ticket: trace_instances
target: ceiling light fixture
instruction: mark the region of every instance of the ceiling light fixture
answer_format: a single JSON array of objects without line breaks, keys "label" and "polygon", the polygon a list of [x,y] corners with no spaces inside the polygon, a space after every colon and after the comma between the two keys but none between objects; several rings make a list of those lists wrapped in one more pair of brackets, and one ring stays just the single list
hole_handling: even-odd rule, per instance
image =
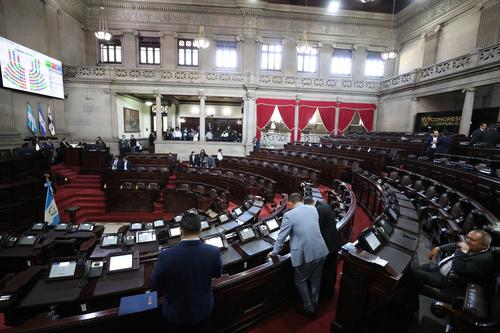
[{"label": "ceiling light fixture", "polygon": [[330,13],[334,13],[337,12],[340,7],[340,2],[338,1],[331,1],[329,4],[328,8],[328,12]]},{"label": "ceiling light fixture", "polygon": [[145,105],[150,106],[154,105],[152,104],[154,103],[150,101],[146,101],[145,104]]},{"label": "ceiling light fixture", "polygon": [[105,9],[104,8],[101,3],[100,10],[100,14],[98,26],[98,30],[95,33],[95,37],[100,40],[104,40],[107,41],[111,40],[112,35],[108,32],[107,22],[106,21],[103,17],[103,13],[101,12]]},{"label": "ceiling light fixture", "polygon": [[394,20],[395,4],[395,0],[393,0],[393,5],[391,21],[391,41],[392,45],[383,52],[381,53],[381,57],[384,61],[388,60],[392,60],[396,58],[397,56],[397,52],[396,48],[394,44],[395,43],[394,38]]},{"label": "ceiling light fixture", "polygon": [[297,46],[297,51],[300,53],[304,53],[308,52],[311,48],[308,43],[308,39],[307,30],[308,26],[307,21],[307,0],[306,0],[305,7],[306,5],[305,14],[305,29],[302,36],[302,39],[298,41]]},{"label": "ceiling light fixture", "polygon": [[204,30],[204,26],[202,24],[199,28],[199,32],[198,36],[194,39],[193,44],[193,46],[201,49],[205,49],[209,47],[210,43],[210,42],[205,36]]}]

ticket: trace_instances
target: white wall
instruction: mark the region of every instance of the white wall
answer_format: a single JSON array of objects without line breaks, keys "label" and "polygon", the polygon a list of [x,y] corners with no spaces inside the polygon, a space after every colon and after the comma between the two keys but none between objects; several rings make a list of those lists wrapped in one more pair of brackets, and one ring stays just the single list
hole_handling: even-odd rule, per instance
[{"label": "white wall", "polygon": [[377,114],[377,126],[376,131],[406,131],[409,123],[410,111],[412,102],[410,97],[402,97],[401,99],[387,100],[382,101],[379,105],[379,109]]},{"label": "white wall", "polygon": [[441,31],[438,43],[438,48],[436,62],[437,63],[463,55],[468,53],[475,49],[480,19],[481,11],[468,11],[465,15],[461,16],[456,19],[445,24]]},{"label": "white wall", "polygon": [[[150,108],[141,101],[137,100],[133,98],[122,96],[117,96],[116,107],[118,126],[118,133],[120,138],[123,134],[128,138],[133,134],[135,138],[148,138],[151,130],[151,119]],[[130,132],[125,133],[124,128],[124,117],[123,108],[127,108],[137,110],[139,111],[139,125],[140,131],[132,133]]]},{"label": "white wall", "polygon": [[418,38],[411,41],[404,45],[399,54],[399,62],[398,75],[409,72],[417,68],[421,68],[422,66],[424,53],[425,39],[423,38]]}]

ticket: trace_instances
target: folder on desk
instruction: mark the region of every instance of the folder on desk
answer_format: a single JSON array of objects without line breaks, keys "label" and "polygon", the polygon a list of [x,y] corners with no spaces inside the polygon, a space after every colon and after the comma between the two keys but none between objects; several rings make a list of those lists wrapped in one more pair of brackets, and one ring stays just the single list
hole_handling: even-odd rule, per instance
[{"label": "folder on desk", "polygon": [[122,297],[120,301],[119,311],[119,315],[123,315],[145,311],[157,308],[157,291],[154,292],[150,292],[142,294]]}]

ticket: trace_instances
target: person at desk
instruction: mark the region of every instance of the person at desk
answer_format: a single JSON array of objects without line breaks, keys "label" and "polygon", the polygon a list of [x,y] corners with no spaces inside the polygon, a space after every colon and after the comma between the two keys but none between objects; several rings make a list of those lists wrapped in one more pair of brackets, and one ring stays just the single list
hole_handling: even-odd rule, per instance
[{"label": "person at desk", "polygon": [[77,147],[84,148],[86,148],[87,145],[83,138],[81,140],[80,138],[78,145],[77,143]]},{"label": "person at desk", "polygon": [[452,295],[459,294],[461,290],[468,282],[472,282],[485,285],[492,276],[494,265],[493,258],[490,250],[490,246],[492,239],[490,234],[483,230],[472,230],[467,235],[465,241],[448,244],[433,248],[428,256],[430,260],[436,259],[439,253],[453,253],[438,262],[434,261],[415,267],[411,268],[411,277],[413,281],[415,290],[413,296],[418,300],[418,292],[424,284],[443,290]]},{"label": "person at desk", "polygon": [[429,157],[432,157],[436,151],[439,145],[441,145],[442,140],[440,136],[439,135],[439,131],[437,130],[433,130],[432,134],[427,138],[426,144],[425,155]]},{"label": "person at desk", "polygon": [[494,123],[493,123],[489,125],[488,126],[487,130],[483,132],[482,138],[481,142],[485,144],[489,147],[495,147],[499,140],[499,134],[496,129]]},{"label": "person at desk", "polygon": [[126,135],[122,135],[122,137],[118,142],[120,154],[122,156],[126,155],[124,154],[129,151],[129,144],[125,136]]},{"label": "person at desk", "polygon": [[47,141],[43,142],[42,146],[42,150],[46,152],[47,152],[51,162],[55,161],[54,160],[54,151],[55,149],[51,139],[49,138],[48,137]]},{"label": "person at desk", "polygon": [[193,150],[189,156],[189,165],[191,166],[195,166],[195,165],[199,164],[199,160],[197,161],[196,155],[194,151]]},{"label": "person at desk", "polygon": [[472,145],[481,142],[482,140],[483,134],[485,130],[486,132],[487,127],[487,124],[483,122],[484,123],[480,123],[480,124],[479,128],[478,128],[472,132],[470,142],[469,141],[470,145]]},{"label": "person at desk", "polygon": [[304,200],[304,203],[315,207],[318,213],[319,219],[319,224],[321,233],[329,252],[323,266],[320,293],[320,298],[324,299],[333,298],[335,291],[335,285],[337,273],[336,256],[339,248],[338,239],[338,233],[336,225],[336,219],[335,214],[330,206],[325,202],[317,201],[309,197]]},{"label": "person at desk", "polygon": [[34,150],[37,152],[41,150],[42,149],[42,145],[41,144],[38,137],[35,137],[33,143]]},{"label": "person at desk", "polygon": [[168,332],[211,332],[211,319],[214,302],[212,291],[211,280],[222,275],[222,262],[220,251],[217,247],[202,243],[199,238],[201,223],[199,216],[193,213],[188,213],[183,216],[180,224],[181,240],[179,244],[160,253],[151,280],[152,288],[163,291],[165,299],[163,304],[162,313],[168,323]]},{"label": "person at desk", "polygon": [[62,138],[59,144],[59,152],[60,160],[63,161],[64,161],[64,157],[66,152],[67,147],[68,148],[72,146],[66,141],[66,138]]},{"label": "person at desk", "polygon": [[319,218],[317,210],[313,207],[308,205],[304,205],[303,199],[301,193],[294,193],[289,196],[289,200],[293,208],[284,214],[279,233],[276,240],[272,252],[268,255],[271,257],[276,257],[282,248],[287,237],[290,236],[290,250],[291,260],[294,271],[294,279],[303,303],[303,307],[296,309],[301,314],[311,318],[315,317],[317,307],[318,303],[321,280],[322,266],[329,252],[321,234],[319,223]]},{"label": "person at desk", "polygon": [[452,143],[452,137],[448,135],[448,131],[447,130],[443,130],[441,134],[441,142],[437,147],[435,153],[448,154],[449,154],[450,147]]},{"label": "person at desk", "polygon": [[111,169],[113,170],[117,170],[119,169],[120,165],[121,164],[118,156],[114,156],[114,157],[111,163]]},{"label": "person at desk", "polygon": [[131,135],[130,142],[129,140],[130,146],[130,150],[131,152],[135,152],[136,151],[137,141],[134,136],[135,135]]},{"label": "person at desk", "polygon": [[95,143],[97,145],[101,145],[104,149],[104,150],[106,149],[106,145],[105,143],[100,136],[98,136]]},{"label": "person at desk", "polygon": [[130,171],[132,168],[132,163],[129,161],[127,156],[124,156],[121,162],[118,167],[118,170],[126,171]]}]

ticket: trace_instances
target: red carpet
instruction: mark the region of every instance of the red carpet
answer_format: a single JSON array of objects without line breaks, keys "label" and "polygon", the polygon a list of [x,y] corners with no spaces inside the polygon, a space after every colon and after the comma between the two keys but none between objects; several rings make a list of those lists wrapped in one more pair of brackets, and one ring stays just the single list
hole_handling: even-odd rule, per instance
[{"label": "red carpet", "polygon": [[[275,314],[270,318],[252,328],[249,332],[254,333],[269,333],[284,332],[307,333],[330,332],[330,325],[335,316],[336,309],[338,298],[340,282],[340,273],[342,270],[342,261],[338,265],[339,276],[337,278],[336,291],[335,296],[332,300],[321,303],[318,310],[318,315],[317,319],[311,320],[304,317],[295,312],[295,304],[298,304],[299,300],[294,303],[289,304],[285,309]],[[360,231],[372,224],[371,219],[359,206],[355,212],[353,239],[355,240]]]}]

